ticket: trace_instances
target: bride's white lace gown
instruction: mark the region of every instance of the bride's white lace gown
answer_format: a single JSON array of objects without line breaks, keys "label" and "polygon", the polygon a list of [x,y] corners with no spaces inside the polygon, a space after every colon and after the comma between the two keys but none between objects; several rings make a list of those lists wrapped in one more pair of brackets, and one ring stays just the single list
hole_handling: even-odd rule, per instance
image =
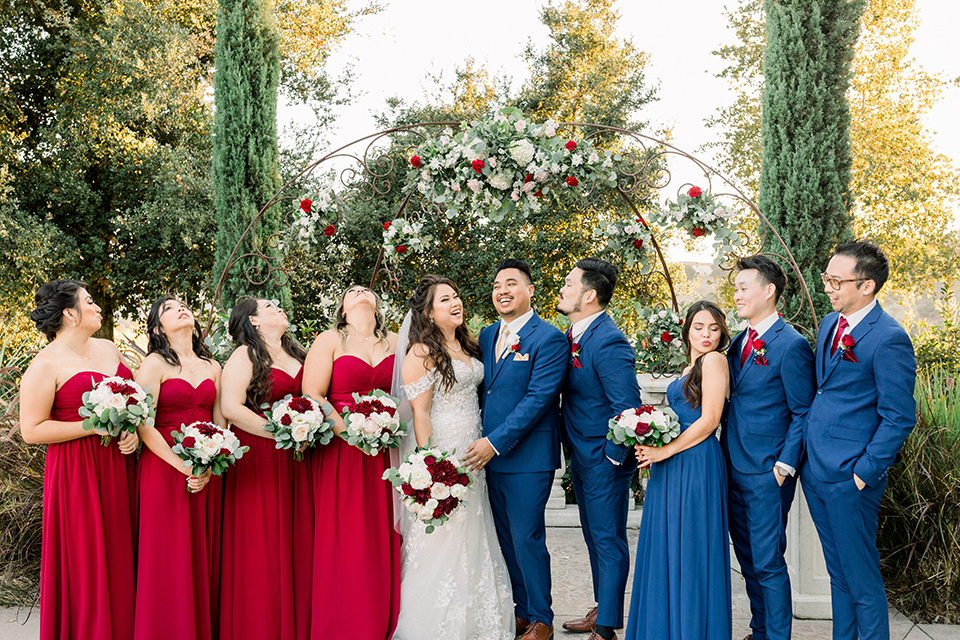
[{"label": "bride's white lace gown", "polygon": [[[446,523],[429,534],[405,512],[402,560],[400,613],[394,640],[514,640],[514,607],[508,573],[498,543],[486,487],[485,474],[482,470],[474,475],[474,483],[465,499],[469,503],[457,509]],[[440,376],[433,370],[413,384],[403,386],[407,397],[412,399],[433,388],[431,409],[432,446],[462,456],[470,444],[482,436],[477,389],[483,378],[483,364],[472,358],[472,367],[454,358],[453,365],[457,381],[450,390],[441,390]]]}]

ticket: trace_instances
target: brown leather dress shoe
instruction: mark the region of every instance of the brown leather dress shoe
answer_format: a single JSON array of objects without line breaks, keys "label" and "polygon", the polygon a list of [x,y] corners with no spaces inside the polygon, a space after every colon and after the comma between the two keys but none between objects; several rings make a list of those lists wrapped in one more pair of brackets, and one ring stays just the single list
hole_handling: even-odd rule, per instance
[{"label": "brown leather dress shoe", "polygon": [[[604,640],[601,636],[596,633],[596,631],[593,631],[587,640]],[[614,630],[612,640],[618,640],[618,636]]]},{"label": "brown leather dress shoe", "polygon": [[515,614],[516,626],[515,636],[521,636],[526,630],[530,625],[530,621]]},{"label": "brown leather dress shoe", "polygon": [[520,640],[552,640],[554,637],[553,627],[541,622],[535,622],[526,629]]},{"label": "brown leather dress shoe", "polygon": [[591,632],[596,622],[598,606],[597,608],[596,606],[588,612],[584,618],[577,619],[565,622],[562,626],[565,629],[577,633],[584,633]]}]

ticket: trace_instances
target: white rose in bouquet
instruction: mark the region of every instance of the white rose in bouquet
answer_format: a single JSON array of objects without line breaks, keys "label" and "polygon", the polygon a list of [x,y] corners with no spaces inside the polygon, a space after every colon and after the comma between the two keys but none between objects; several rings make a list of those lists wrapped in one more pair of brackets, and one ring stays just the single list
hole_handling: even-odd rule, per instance
[{"label": "white rose in bouquet", "polygon": [[429,472],[425,469],[416,469],[410,473],[409,482],[412,487],[417,490],[422,490],[430,488],[432,483],[433,482]]},{"label": "white rose in bouquet", "polygon": [[298,421],[291,429],[291,433],[294,441],[300,443],[305,442],[308,438],[310,434],[310,426],[302,421]]},{"label": "white rose in bouquet", "polygon": [[431,488],[431,498],[438,500],[442,500],[448,498],[451,494],[450,487],[442,483],[439,482],[434,484]]}]

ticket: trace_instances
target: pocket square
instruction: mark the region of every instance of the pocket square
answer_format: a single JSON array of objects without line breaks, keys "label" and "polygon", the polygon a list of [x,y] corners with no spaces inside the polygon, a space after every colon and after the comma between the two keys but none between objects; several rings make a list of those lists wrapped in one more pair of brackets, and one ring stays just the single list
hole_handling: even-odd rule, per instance
[{"label": "pocket square", "polygon": [[513,360],[516,362],[525,362],[529,361],[529,356],[530,358],[529,352],[528,354],[524,354],[516,353],[514,356]]}]

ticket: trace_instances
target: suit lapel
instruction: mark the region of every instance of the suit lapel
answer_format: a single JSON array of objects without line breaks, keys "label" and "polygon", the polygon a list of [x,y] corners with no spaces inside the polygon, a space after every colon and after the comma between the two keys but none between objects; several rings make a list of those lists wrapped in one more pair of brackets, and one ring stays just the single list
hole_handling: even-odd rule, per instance
[{"label": "suit lapel", "polygon": [[497,327],[496,337],[492,342],[489,358],[491,363],[491,376],[489,386],[492,386],[499,373],[506,358],[497,360],[497,346],[499,342],[500,333],[502,332],[504,323],[502,319]]},{"label": "suit lapel", "polygon": [[608,316],[605,311],[604,313],[597,317],[588,327],[580,337],[576,343],[580,345],[581,353],[586,353],[586,345],[589,341],[594,331],[600,326],[607,321]]},{"label": "suit lapel", "polygon": [[[872,329],[873,324],[877,321],[882,311],[879,303],[848,333],[855,341],[854,350],[861,339],[867,335]],[[839,363],[842,359],[843,350],[838,347],[836,351],[826,364],[823,378],[821,384],[826,381],[836,368]],[[832,330],[828,333],[829,339],[824,341],[824,355],[827,355],[828,343],[832,345],[832,340],[835,334],[837,322],[833,322]]]},{"label": "suit lapel", "polygon": [[827,345],[835,330],[840,315],[833,311],[823,322],[818,338],[816,361],[818,385],[822,383],[825,379],[826,365],[829,359]]},{"label": "suit lapel", "polygon": [[[492,373],[490,383],[491,386],[508,360],[512,359],[512,355],[509,349],[499,361],[495,361],[496,355],[496,340],[493,345],[491,358],[492,366]],[[518,332],[521,348],[525,339],[531,335],[541,320],[535,311],[532,316]],[[502,324],[498,328],[498,332],[497,336],[499,341],[499,333],[502,329]]]}]

